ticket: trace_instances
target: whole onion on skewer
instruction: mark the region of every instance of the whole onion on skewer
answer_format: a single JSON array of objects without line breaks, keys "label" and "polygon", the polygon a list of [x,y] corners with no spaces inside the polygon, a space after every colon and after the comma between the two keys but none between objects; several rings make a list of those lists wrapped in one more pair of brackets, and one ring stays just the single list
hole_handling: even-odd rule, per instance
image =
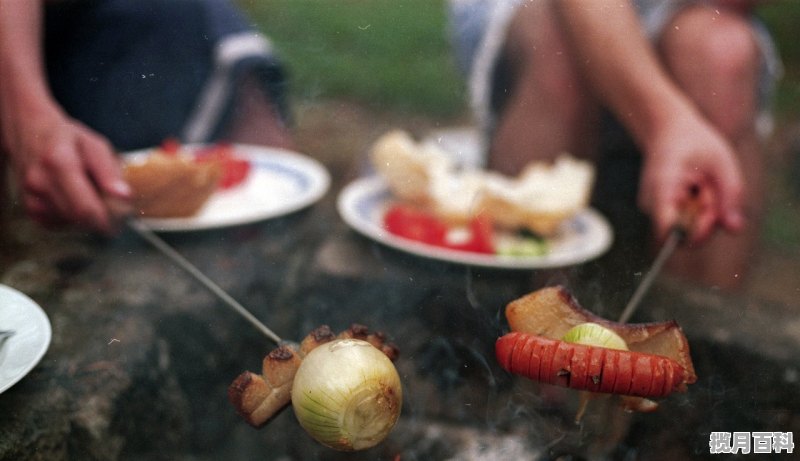
[{"label": "whole onion on skewer", "polygon": [[352,451],[370,448],[384,439],[398,420],[402,404],[402,389],[399,376],[391,360],[382,352],[365,341],[357,339],[338,339],[315,348],[304,359],[294,378],[292,389],[292,405],[299,423],[314,439],[327,446],[338,450]]}]

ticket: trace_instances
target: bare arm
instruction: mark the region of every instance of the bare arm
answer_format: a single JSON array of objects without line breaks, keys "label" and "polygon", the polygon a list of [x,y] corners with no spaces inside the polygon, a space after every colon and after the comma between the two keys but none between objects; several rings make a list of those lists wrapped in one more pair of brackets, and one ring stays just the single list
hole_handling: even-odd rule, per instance
[{"label": "bare arm", "polygon": [[131,193],[122,179],[118,162],[109,143],[101,136],[67,115],[52,97],[45,76],[42,46],[43,1],[37,0],[0,0],[0,137],[3,151],[9,156],[11,167],[21,191],[23,203],[32,218],[46,225],[73,224],[105,233],[113,231],[113,216],[105,204],[108,200],[125,202]]},{"label": "bare arm", "polygon": [[628,2],[596,0],[560,0],[555,2],[564,25],[595,92],[629,130],[643,152],[644,162],[639,197],[640,206],[651,215],[657,231],[662,236],[677,221],[682,203],[687,200],[693,187],[700,187],[701,210],[691,232],[696,240],[705,240],[717,223],[730,230],[739,230],[742,224],[741,207],[742,178],[734,152],[728,141],[701,115],[692,102],[673,82],[663,69],[654,49],[644,35],[633,7]]}]

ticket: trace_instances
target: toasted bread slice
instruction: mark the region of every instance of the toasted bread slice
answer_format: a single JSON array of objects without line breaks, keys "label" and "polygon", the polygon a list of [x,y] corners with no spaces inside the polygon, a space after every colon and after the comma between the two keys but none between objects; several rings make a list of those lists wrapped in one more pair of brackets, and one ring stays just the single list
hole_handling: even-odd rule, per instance
[{"label": "toasted bread slice", "polygon": [[141,162],[131,162],[124,166],[124,177],[132,189],[134,209],[139,216],[157,218],[191,217],[197,213],[216,189],[222,173],[221,166],[216,162],[196,162],[189,157],[181,155],[167,155],[160,152],[155,152]]}]

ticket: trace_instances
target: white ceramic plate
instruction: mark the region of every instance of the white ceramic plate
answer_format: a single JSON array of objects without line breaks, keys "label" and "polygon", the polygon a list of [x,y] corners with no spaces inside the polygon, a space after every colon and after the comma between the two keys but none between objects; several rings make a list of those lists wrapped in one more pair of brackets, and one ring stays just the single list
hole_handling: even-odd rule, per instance
[{"label": "white ceramic plate", "polygon": [[48,349],[51,339],[51,327],[48,317],[38,304],[22,293],[5,285],[0,285],[0,330],[14,330],[15,334],[5,341],[0,348],[0,394],[15,384],[25,376],[37,365]]},{"label": "white ceramic plate", "polygon": [[554,268],[584,263],[601,255],[610,247],[612,240],[612,232],[610,224],[603,216],[593,209],[586,209],[564,225],[557,236],[547,240],[548,251],[540,256],[518,256],[488,255],[447,249],[395,236],[384,229],[382,225],[383,215],[394,200],[384,181],[378,175],[355,180],[346,186],[339,195],[337,204],[339,212],[343,220],[356,231],[372,239],[391,247],[420,256],[451,262],[469,265],[498,268],[518,269]]},{"label": "white ceramic plate", "polygon": [[[328,190],[330,183],[330,175],[321,163],[305,155],[281,149],[246,145],[235,145],[235,156],[247,159],[251,162],[251,169],[247,178],[243,183],[228,190],[217,190],[196,215],[188,218],[145,218],[139,219],[150,228],[157,231],[189,231],[239,225],[278,217],[297,211],[318,201]],[[127,161],[134,161],[149,154],[152,149],[126,153]],[[190,150],[198,146],[187,145],[185,149]]]}]

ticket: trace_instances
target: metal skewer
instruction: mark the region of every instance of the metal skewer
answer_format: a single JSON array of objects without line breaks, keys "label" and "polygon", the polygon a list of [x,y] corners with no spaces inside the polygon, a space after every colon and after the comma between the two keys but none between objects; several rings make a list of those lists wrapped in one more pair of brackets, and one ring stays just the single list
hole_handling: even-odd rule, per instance
[{"label": "metal skewer", "polygon": [[282,339],[275,333],[260,321],[244,307],[181,255],[146,226],[142,223],[131,218],[127,222],[128,226],[141,237],[152,245],[179,267],[187,272],[208,289],[226,305],[232,309],[255,327],[277,345],[283,344]]},{"label": "metal skewer", "polygon": [[681,242],[685,240],[690,231],[694,227],[694,223],[701,210],[701,204],[700,199],[701,187],[698,183],[689,187],[688,197],[680,206],[680,211],[677,223],[673,226],[650,268],[630,299],[619,319],[620,324],[627,322],[638,307],[640,302],[660,272],[665,262]]},{"label": "metal skewer", "polygon": [[619,323],[626,323],[638,307],[641,300],[657,277],[666,261],[686,235],[685,231],[680,228],[676,227],[669,234],[652,265],[628,302],[619,319]]}]

